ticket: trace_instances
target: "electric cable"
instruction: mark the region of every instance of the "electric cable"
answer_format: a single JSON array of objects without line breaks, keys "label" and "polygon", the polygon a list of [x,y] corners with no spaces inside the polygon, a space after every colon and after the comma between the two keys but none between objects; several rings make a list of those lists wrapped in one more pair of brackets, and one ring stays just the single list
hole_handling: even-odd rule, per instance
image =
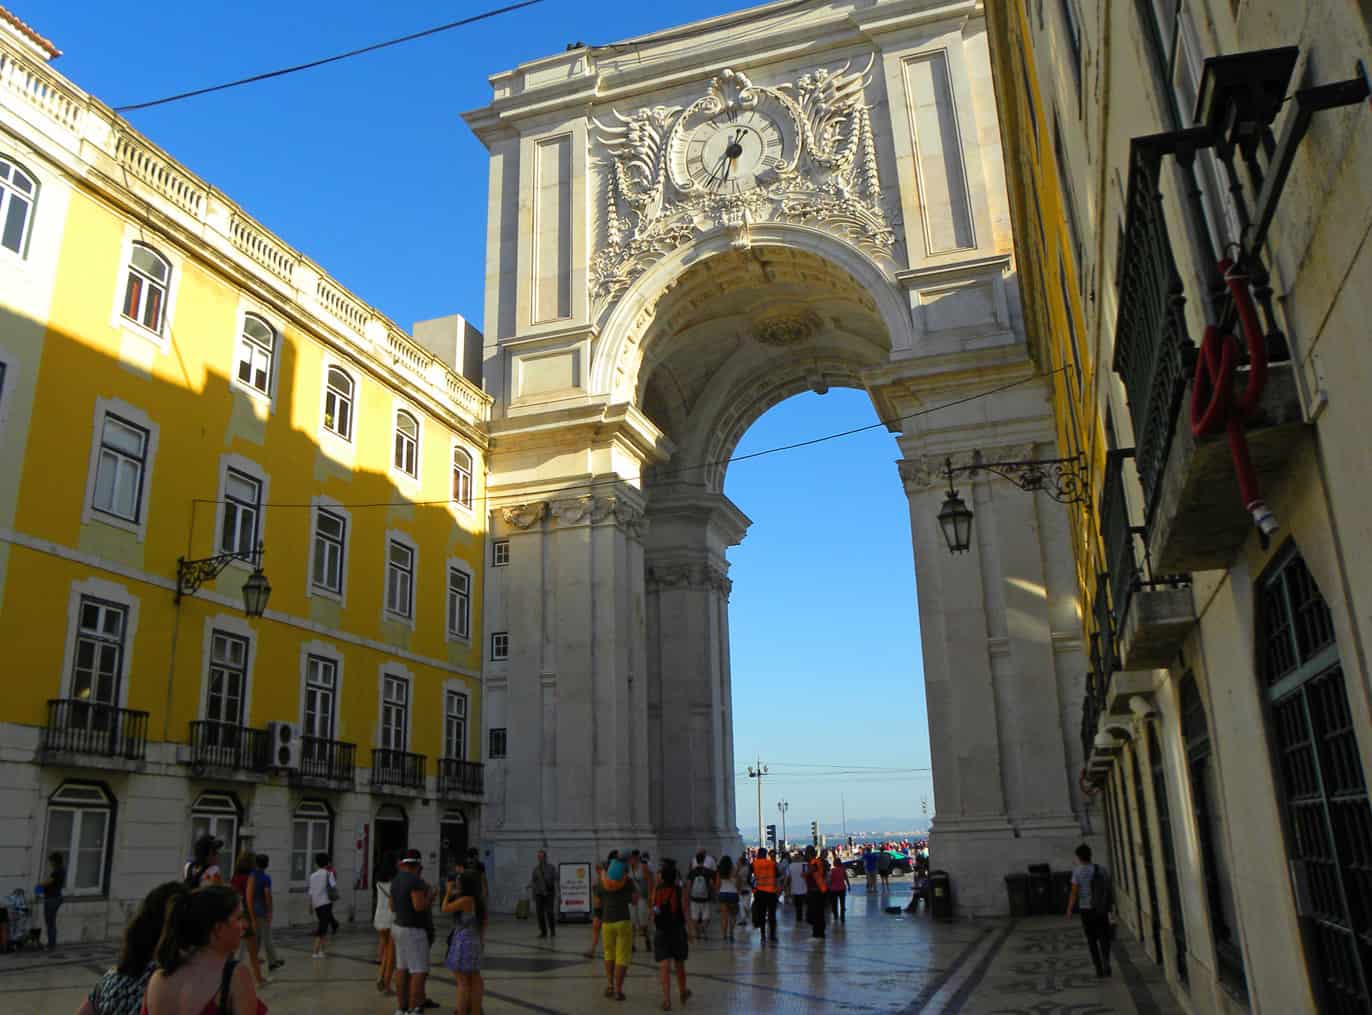
[{"label": "electric cable", "polygon": [[124,113],[146,109],[279,77],[330,64],[430,36],[485,20],[544,2],[544,0],[521,0],[521,1],[454,21],[331,56],[214,85],[183,92],[153,100],[113,107],[115,113]]},{"label": "electric cable", "polygon": [[[800,441],[722,459],[655,472],[654,480],[666,478],[693,471],[731,464],[817,445],[900,423],[991,396],[1040,379],[1047,379],[1067,368],[1060,367],[1043,374],[1031,375],[999,386],[900,416]],[[371,502],[335,503],[337,507],[352,509],[436,506],[456,503],[450,498],[435,500],[398,500]],[[605,486],[623,486],[627,481],[620,477],[610,477],[571,486],[548,489],[547,496],[554,497],[571,495]],[[319,506],[313,502],[265,502],[260,508],[313,508]],[[219,504],[227,501],[211,498],[194,498],[192,504]],[[479,497],[473,497],[473,504],[490,500],[490,494],[484,493]]]}]

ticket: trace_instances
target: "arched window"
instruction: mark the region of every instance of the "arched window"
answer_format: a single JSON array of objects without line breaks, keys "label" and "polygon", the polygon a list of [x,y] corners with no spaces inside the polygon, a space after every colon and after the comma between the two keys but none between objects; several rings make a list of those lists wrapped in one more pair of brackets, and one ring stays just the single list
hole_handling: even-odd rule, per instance
[{"label": "arched window", "polygon": [[114,800],[106,789],[96,784],[69,782],[61,785],[50,797],[47,810],[44,858],[53,853],[60,854],[66,871],[65,895],[101,895],[106,893],[109,848],[112,838]]},{"label": "arched window", "polygon": [[0,156],[0,245],[22,256],[25,252],[28,232],[37,197],[37,184],[33,177],[17,164]]},{"label": "arched window", "polygon": [[224,880],[228,880],[232,873],[231,868],[236,855],[241,809],[236,798],[231,794],[220,792],[203,792],[194,802],[191,809],[190,847],[203,836],[209,835],[224,842],[220,851]]},{"label": "arched window", "polygon": [[470,508],[472,504],[472,485],[473,459],[471,453],[461,446],[455,446],[453,450],[453,490],[452,497],[455,502],[466,508]]},{"label": "arched window", "polygon": [[394,443],[394,465],[395,469],[417,479],[418,473],[418,457],[419,425],[417,419],[410,413],[402,409],[396,412]]},{"label": "arched window", "polygon": [[324,427],[345,440],[352,441],[353,411],[355,385],[353,380],[347,372],[337,367],[331,367],[327,370],[324,415]]},{"label": "arched window", "polygon": [[165,307],[171,274],[170,265],[164,257],[145,244],[136,243],[132,246],[127,270],[126,285],[122,312],[124,317],[157,334],[161,334],[165,315]]},{"label": "arched window", "polygon": [[251,314],[247,314],[240,334],[237,353],[237,380],[262,394],[269,394],[273,375],[276,334],[273,328],[260,318]]},{"label": "arched window", "polygon": [[305,799],[300,802],[293,816],[292,827],[292,842],[290,866],[290,882],[304,883],[314,867],[313,857],[317,852],[331,853],[333,815],[327,803],[321,800]]}]

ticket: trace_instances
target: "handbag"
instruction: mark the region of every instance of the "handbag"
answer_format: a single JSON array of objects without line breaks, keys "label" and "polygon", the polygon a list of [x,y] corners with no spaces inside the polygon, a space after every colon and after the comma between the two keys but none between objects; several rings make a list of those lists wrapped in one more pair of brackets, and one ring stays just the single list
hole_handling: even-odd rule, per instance
[{"label": "handbag", "polygon": [[341,896],[336,884],[336,880],[332,874],[329,874],[326,879],[326,889],[328,898],[331,903],[339,900]]}]

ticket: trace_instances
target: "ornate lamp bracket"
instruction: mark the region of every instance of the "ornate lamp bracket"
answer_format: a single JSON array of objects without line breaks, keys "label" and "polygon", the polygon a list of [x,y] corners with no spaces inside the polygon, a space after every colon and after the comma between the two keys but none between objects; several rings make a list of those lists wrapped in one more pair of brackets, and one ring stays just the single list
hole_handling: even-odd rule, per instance
[{"label": "ornate lamp bracket", "polygon": [[974,476],[980,472],[990,472],[1013,483],[1021,489],[1030,492],[1043,492],[1058,503],[1083,505],[1089,508],[1089,480],[1084,455],[1053,459],[991,462],[983,461],[980,451],[974,451],[972,461],[969,465],[954,466],[951,458],[946,459],[943,472],[951,490],[953,477],[960,474]]},{"label": "ornate lamp bracket", "polygon": [[249,553],[226,553],[202,559],[190,559],[179,557],[177,563],[177,586],[174,601],[178,603],[184,596],[193,596],[205,582],[215,580],[234,560],[249,563],[256,571],[260,571],[263,551],[263,545],[260,541],[255,550]]}]

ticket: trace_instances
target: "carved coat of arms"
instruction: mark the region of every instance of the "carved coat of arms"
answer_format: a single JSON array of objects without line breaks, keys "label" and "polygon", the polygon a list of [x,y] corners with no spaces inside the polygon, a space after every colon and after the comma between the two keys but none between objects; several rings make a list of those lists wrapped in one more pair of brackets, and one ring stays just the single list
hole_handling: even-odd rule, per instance
[{"label": "carved coat of arms", "polygon": [[735,244],[747,245],[750,222],[781,221],[821,225],[875,255],[889,255],[896,239],[882,206],[870,112],[863,98],[871,62],[862,72],[820,70],[774,88],[754,85],[744,73],[727,69],[711,81],[706,93],[691,105],[644,107],[627,116],[612,110],[612,123],[595,122],[605,167],[603,241],[591,264],[592,296],[598,311],[614,301],[653,263],[694,236],[722,227],[735,230]]}]

